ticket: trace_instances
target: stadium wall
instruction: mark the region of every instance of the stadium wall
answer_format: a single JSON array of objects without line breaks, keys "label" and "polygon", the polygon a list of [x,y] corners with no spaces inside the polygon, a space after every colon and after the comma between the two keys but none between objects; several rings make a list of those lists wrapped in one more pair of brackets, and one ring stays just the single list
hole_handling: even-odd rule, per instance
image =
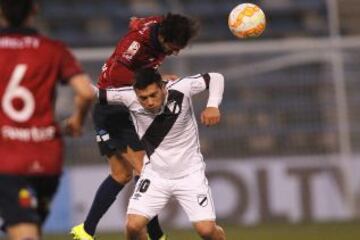
[{"label": "stadium wall", "polygon": [[[346,189],[342,175],[342,169],[343,165],[339,166],[337,156],[327,157],[306,157],[267,159],[230,160],[222,161],[211,160],[207,161],[207,173],[212,189],[219,221],[235,224],[241,224],[250,225],[267,222],[297,222],[312,221],[316,222],[340,220],[347,220],[351,218],[353,209],[348,206],[345,194]],[[62,184],[54,204],[53,212],[46,226],[46,231],[66,231],[73,225],[83,221],[89,208],[97,187],[107,174],[108,170],[106,166],[73,167],[66,170],[64,175]],[[116,231],[123,229],[126,210],[127,200],[132,193],[133,185],[129,185],[119,196],[117,200],[103,219],[99,227],[99,231]],[[187,228],[191,227],[185,214],[175,202],[170,202],[161,215],[162,221],[171,227],[178,228]],[[356,173],[360,168],[360,162],[357,157],[347,161],[352,172],[350,185],[356,200],[356,207],[360,206],[360,176]]]}]

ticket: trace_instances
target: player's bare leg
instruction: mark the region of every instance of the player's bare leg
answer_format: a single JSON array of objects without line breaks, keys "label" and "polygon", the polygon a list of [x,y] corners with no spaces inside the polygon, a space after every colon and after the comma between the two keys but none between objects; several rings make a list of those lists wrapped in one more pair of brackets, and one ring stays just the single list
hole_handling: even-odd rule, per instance
[{"label": "player's bare leg", "polygon": [[[126,151],[122,152],[120,157],[118,154],[116,157],[109,160],[111,171],[111,175],[114,180],[123,185],[129,182],[132,178],[133,169],[138,174],[140,174],[142,167],[143,158],[145,153],[144,151],[134,151],[128,146]],[[138,239],[142,239],[147,240],[147,235],[146,226],[139,232]]]},{"label": "player's bare leg", "polygon": [[32,240],[40,240],[40,233],[39,228],[36,224],[28,223],[21,223],[19,224],[18,224],[7,227],[7,232],[9,240],[25,240],[23,239]]},{"label": "player's bare leg", "polygon": [[[145,153],[145,151],[135,151],[130,147],[128,146],[126,151],[122,153],[123,154],[121,156],[125,159],[131,164],[135,171],[135,175],[140,175],[143,165],[143,160]],[[159,223],[157,215],[148,223],[147,227],[147,231],[144,229],[141,235],[142,236],[146,235],[147,232],[151,239],[159,239],[166,236],[163,232],[163,231]]]},{"label": "player's bare leg", "polygon": [[132,214],[128,214],[127,216],[126,225],[125,236],[126,234],[126,240],[147,240],[146,232],[146,226],[149,221],[146,217],[139,215]]},{"label": "player's bare leg", "polygon": [[143,159],[145,155],[145,151],[135,151],[130,147],[128,145],[126,151],[122,152],[121,157],[127,161],[132,166],[135,171],[137,175],[139,175],[143,166]]},{"label": "player's bare leg", "polygon": [[133,176],[133,167],[131,163],[128,159],[125,158],[125,155],[127,158],[127,154],[123,153],[118,153],[109,157],[108,160],[110,168],[111,173],[111,177],[117,182],[123,185],[127,184],[132,178]]},{"label": "player's bare leg", "polygon": [[202,239],[209,240],[225,240],[225,234],[222,228],[215,223],[215,221],[200,221],[193,223],[194,227],[198,233],[202,238]]}]

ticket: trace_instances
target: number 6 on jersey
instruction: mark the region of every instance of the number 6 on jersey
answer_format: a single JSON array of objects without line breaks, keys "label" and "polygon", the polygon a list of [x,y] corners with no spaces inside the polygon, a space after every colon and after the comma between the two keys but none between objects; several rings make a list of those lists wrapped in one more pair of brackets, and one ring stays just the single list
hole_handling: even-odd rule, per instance
[{"label": "number 6 on jersey", "polygon": [[[35,108],[35,104],[34,97],[30,90],[22,86],[20,86],[20,82],[23,80],[25,73],[27,69],[27,64],[18,64],[14,69],[11,76],[9,83],[6,89],[5,88],[5,93],[2,99],[2,107],[6,115],[13,120],[19,122],[24,122],[31,118],[31,117],[34,112]],[[17,109],[13,106],[12,101],[16,98],[20,98],[23,102],[23,106],[21,109]]]}]

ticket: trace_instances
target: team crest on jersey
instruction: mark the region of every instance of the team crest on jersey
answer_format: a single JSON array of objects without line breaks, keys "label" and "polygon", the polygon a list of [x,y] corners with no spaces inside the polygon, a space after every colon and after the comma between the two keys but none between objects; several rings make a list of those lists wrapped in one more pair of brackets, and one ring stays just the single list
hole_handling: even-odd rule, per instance
[{"label": "team crest on jersey", "polygon": [[179,114],[181,111],[181,107],[179,103],[175,100],[171,100],[173,101],[169,101],[167,105],[167,106],[171,113],[175,114]]},{"label": "team crest on jersey", "polygon": [[123,57],[129,60],[131,60],[138,51],[140,48],[140,43],[136,41],[133,41],[127,50],[123,53]]},{"label": "team crest on jersey", "polygon": [[206,194],[200,194],[198,195],[197,196],[197,200],[199,205],[203,207],[207,206],[208,204],[208,198]]}]

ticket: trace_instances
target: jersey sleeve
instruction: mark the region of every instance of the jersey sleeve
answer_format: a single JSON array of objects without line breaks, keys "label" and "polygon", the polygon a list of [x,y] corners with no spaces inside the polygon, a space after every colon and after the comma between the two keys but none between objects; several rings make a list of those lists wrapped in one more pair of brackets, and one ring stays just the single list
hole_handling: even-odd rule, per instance
[{"label": "jersey sleeve", "polygon": [[98,91],[98,99],[100,104],[105,105],[123,105],[129,108],[131,104],[136,97],[132,87],[123,87],[121,88],[100,89]]},{"label": "jersey sleeve", "polygon": [[204,91],[204,90],[209,89],[209,94],[207,106],[210,107],[218,107],[222,100],[224,89],[224,78],[222,74],[218,73],[206,73],[204,74],[200,74],[179,79],[173,83],[169,87],[176,89],[182,92],[186,95],[190,97]]},{"label": "jersey sleeve", "polygon": [[60,46],[61,46],[60,65],[59,79],[61,79],[62,83],[67,83],[70,78],[78,74],[83,73],[83,71],[80,65],[80,64],[74,56],[70,51],[65,45],[61,44]]},{"label": "jersey sleeve", "polygon": [[196,74],[198,75],[189,76],[182,78],[170,83],[169,88],[173,88],[178,90],[182,92],[186,95],[191,97],[192,96],[204,91],[207,89],[206,78],[206,74]]}]

